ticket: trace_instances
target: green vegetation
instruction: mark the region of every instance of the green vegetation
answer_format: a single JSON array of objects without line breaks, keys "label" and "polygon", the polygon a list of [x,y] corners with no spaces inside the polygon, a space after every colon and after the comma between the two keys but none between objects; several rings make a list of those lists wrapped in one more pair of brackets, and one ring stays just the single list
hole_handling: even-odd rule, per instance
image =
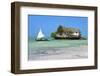
[{"label": "green vegetation", "polygon": [[56,37],[56,32],[52,32],[51,35],[52,38]]}]

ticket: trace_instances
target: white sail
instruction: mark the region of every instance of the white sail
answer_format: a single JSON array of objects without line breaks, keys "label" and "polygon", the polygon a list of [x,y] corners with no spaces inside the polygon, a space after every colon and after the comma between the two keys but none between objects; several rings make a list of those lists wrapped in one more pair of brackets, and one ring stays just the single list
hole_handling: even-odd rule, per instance
[{"label": "white sail", "polygon": [[41,28],[37,36],[37,39],[44,38],[44,33],[43,35]]}]

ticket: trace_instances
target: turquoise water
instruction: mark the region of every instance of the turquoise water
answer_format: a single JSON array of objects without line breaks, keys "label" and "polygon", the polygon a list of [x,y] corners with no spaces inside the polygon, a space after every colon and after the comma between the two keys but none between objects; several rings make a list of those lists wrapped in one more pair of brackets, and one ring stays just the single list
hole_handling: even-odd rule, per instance
[{"label": "turquoise water", "polygon": [[88,45],[87,40],[55,40],[45,41],[41,41],[29,40],[29,45],[28,45],[30,50],[31,47],[31,49],[34,48],[48,48],[46,47],[50,48],[51,47],[52,48],[57,47],[55,48],[59,47],[57,48],[64,47],[77,47],[83,45]]},{"label": "turquoise water", "polygon": [[[87,40],[57,40],[43,41],[36,41],[31,39],[30,41],[29,39],[28,52],[28,60],[45,60],[60,59],[73,59],[78,58],[76,59],[81,58],[86,58],[88,57]],[[82,47],[85,45],[87,47]]]}]

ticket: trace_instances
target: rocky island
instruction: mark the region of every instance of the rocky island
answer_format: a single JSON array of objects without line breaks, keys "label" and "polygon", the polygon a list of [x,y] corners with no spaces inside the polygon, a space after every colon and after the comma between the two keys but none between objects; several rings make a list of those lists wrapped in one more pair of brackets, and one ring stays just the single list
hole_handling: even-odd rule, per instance
[{"label": "rocky island", "polygon": [[51,33],[51,37],[53,37],[55,39],[86,39],[84,38],[83,38],[79,29],[75,28],[67,28],[61,25],[57,28],[57,31]]}]

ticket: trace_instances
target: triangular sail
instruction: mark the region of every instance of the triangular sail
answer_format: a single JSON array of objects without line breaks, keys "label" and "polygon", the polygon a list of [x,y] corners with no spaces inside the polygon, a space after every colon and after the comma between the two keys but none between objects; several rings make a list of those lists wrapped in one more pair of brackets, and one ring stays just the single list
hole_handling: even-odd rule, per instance
[{"label": "triangular sail", "polygon": [[41,28],[37,36],[37,39],[42,38],[44,38],[44,33],[43,35]]}]

